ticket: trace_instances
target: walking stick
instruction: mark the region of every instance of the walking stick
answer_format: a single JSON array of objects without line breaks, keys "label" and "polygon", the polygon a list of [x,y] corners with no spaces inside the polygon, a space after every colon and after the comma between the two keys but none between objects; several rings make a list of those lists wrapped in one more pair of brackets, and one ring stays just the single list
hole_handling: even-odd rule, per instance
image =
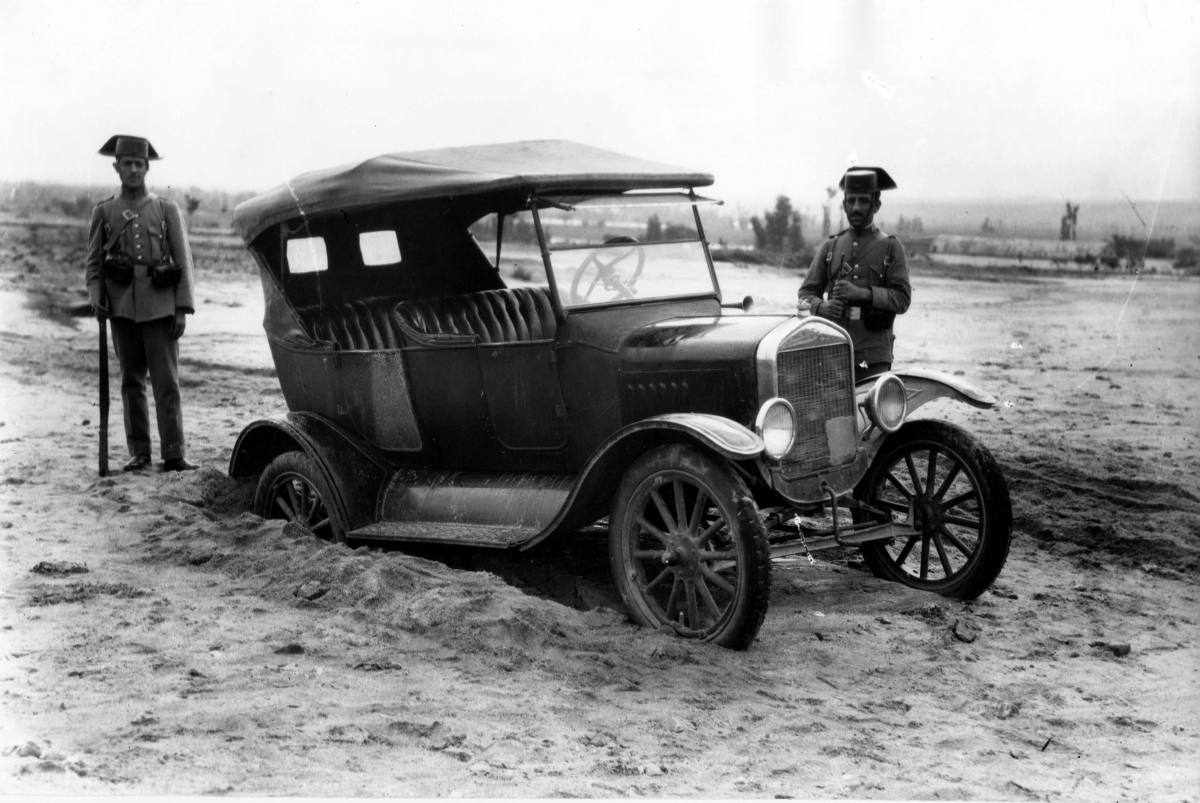
[{"label": "walking stick", "polygon": [[[108,344],[108,323],[105,315],[98,315],[99,333],[99,443],[98,466],[99,476],[104,477],[109,474],[108,449],[109,389]],[[104,277],[100,277],[100,294],[102,306],[107,306]]]}]

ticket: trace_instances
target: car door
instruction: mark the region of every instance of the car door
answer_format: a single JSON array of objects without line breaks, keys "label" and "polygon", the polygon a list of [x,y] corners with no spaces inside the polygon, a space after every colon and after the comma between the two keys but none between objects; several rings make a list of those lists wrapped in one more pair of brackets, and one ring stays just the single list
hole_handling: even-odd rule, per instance
[{"label": "car door", "polygon": [[502,448],[509,450],[553,450],[562,448],[566,442],[565,414],[556,365],[555,341],[545,341],[481,344],[478,348],[484,392],[494,436]]}]

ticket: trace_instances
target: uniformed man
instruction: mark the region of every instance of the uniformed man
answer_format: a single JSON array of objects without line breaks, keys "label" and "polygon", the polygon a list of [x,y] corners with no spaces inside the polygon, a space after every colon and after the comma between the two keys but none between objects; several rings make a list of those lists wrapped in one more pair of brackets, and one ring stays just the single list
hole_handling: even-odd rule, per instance
[{"label": "uniformed man", "polygon": [[911,289],[904,248],[897,239],[882,232],[874,224],[874,218],[881,206],[881,192],[897,186],[885,170],[877,167],[857,167],[847,170],[838,185],[843,191],[843,208],[851,227],[828,238],[817,251],[798,293],[800,309],[832,320],[847,330],[852,339],[855,353],[856,382],[890,370],[893,359],[893,324],[895,315],[904,313],[910,305]]},{"label": "uniformed man", "polygon": [[198,468],[186,460],[178,369],[178,341],[185,331],[186,315],[194,312],[192,258],[180,210],[175,203],[147,191],[146,182],[149,162],[161,158],[146,138],[118,135],[107,140],[98,153],[114,157],[113,166],[121,181],[121,191],[93,209],[85,268],[89,296],[98,319],[110,319],[114,345],[120,365],[125,431],[130,458],[124,471],[144,470],[151,462],[151,440],[146,393],[147,374],[153,391],[163,467],[167,471],[183,471]]}]

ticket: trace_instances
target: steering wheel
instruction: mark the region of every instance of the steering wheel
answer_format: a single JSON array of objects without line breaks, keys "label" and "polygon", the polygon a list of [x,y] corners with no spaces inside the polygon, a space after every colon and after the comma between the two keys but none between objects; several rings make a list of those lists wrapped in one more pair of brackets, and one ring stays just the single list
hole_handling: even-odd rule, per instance
[{"label": "steering wheel", "polygon": [[[611,298],[599,299],[603,301],[634,298],[636,291],[636,285],[645,264],[645,251],[635,238],[619,236],[606,239],[603,247],[596,248],[584,258],[572,281],[570,295],[572,304],[581,304],[589,302],[594,291],[600,288],[612,294]],[[636,263],[626,279],[619,274],[615,267],[631,258],[635,258]],[[585,282],[584,277],[589,274],[594,274]],[[613,247],[627,244],[627,248]]]}]

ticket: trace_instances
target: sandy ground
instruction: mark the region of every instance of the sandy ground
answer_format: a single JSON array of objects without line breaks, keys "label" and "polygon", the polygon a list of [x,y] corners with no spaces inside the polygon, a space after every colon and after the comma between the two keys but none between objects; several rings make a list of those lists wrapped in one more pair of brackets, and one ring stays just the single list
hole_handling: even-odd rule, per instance
[{"label": "sandy ground", "polygon": [[[1013,551],[999,582],[974,603],[951,601],[875,580],[850,551],[776,563],[767,622],[749,652],[731,652],[635,628],[616,609],[593,536],[509,561],[468,555],[452,565],[396,551],[330,545],[247,512],[251,490],[225,476],[229,451],[242,425],[284,408],[261,331],[258,280],[200,254],[200,305],[182,347],[190,457],[205,465],[198,473],[96,476],[95,321],[39,315],[28,303],[48,292],[60,308],[78,302],[78,244],[32,246],[18,229],[0,235],[0,790],[10,794],[159,794],[561,797],[655,796],[1038,800],[1200,800],[1200,594],[1194,580],[1200,561],[1200,326],[1200,282],[1148,277],[962,280],[915,275],[914,307],[898,324],[898,363],[938,368],[971,378],[1003,400],[998,409],[924,408],[968,427],[994,450],[1008,477],[1017,515]],[[773,272],[725,269],[730,298],[750,291],[765,308],[790,306],[797,278]],[[116,466],[124,460],[119,412],[113,418]]]}]

